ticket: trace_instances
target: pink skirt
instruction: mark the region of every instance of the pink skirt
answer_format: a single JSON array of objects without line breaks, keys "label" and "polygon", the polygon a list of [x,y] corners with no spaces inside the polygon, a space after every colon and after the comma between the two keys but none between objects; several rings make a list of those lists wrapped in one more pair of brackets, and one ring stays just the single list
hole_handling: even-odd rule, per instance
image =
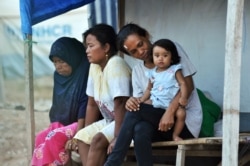
[{"label": "pink skirt", "polygon": [[32,166],[52,166],[63,165],[67,163],[69,159],[70,155],[69,154],[65,149],[65,145],[68,140],[73,138],[73,137],[76,133],[77,127],[77,123],[74,123],[70,125],[66,126],[64,126],[58,122],[55,122],[50,124],[50,126],[46,129],[37,134],[35,142],[35,146],[33,155],[31,163]]}]

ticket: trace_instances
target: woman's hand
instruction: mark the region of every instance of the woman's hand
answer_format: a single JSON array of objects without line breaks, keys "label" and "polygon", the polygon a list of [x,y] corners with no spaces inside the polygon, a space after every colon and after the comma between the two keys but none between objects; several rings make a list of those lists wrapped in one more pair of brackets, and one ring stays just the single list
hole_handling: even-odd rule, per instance
[{"label": "woman's hand", "polygon": [[131,97],[130,97],[127,101],[125,106],[127,110],[132,111],[138,111],[139,110],[140,102],[139,98]]},{"label": "woman's hand", "polygon": [[77,140],[75,139],[71,139],[67,141],[65,145],[65,149],[71,151],[76,151],[77,152],[78,151]]},{"label": "woman's hand", "polygon": [[166,132],[166,131],[171,130],[172,126],[173,128],[174,122],[174,116],[171,112],[167,110],[163,115],[160,121],[158,130]]},{"label": "woman's hand", "polygon": [[117,136],[116,138],[115,136],[115,138],[113,138],[109,145],[109,146],[107,150],[107,154],[110,154],[112,151],[115,145],[116,141]]}]

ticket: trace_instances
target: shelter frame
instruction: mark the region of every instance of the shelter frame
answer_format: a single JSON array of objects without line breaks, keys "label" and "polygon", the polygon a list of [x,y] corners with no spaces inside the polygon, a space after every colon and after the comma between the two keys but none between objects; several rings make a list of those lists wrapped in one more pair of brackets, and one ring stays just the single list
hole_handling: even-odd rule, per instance
[{"label": "shelter frame", "polygon": [[[240,67],[241,63],[242,35],[242,19],[244,4],[244,0],[228,0],[227,17],[227,28],[225,50],[225,55],[224,92],[223,110],[224,114],[223,129],[223,139],[222,162],[222,166],[233,166],[237,165],[238,161],[238,146],[239,122],[239,118],[240,84]],[[27,125],[27,132],[29,139],[27,139],[28,143],[28,160],[30,160],[32,152],[33,147],[34,117],[34,102],[33,89],[32,56],[32,46],[26,43],[25,47],[26,65],[26,91]],[[124,8],[125,0],[119,0],[119,24],[121,27],[124,23],[124,18],[125,12]],[[32,41],[31,35],[27,40]],[[235,70],[235,65],[237,67]]]}]

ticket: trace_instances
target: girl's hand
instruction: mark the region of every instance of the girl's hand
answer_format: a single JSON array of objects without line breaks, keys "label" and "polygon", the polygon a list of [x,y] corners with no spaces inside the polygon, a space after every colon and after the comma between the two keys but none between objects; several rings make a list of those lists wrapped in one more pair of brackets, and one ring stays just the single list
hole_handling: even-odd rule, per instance
[{"label": "girl's hand", "polygon": [[138,111],[139,110],[140,102],[139,98],[131,97],[130,97],[127,101],[125,106],[127,110],[132,111]]}]

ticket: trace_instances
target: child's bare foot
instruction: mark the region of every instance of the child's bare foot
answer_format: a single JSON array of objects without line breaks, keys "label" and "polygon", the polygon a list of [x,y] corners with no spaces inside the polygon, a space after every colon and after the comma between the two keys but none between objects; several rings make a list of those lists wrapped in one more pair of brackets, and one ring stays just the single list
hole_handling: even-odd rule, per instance
[{"label": "child's bare foot", "polygon": [[176,141],[184,140],[180,137],[178,136],[177,136],[173,136],[173,140]]}]

